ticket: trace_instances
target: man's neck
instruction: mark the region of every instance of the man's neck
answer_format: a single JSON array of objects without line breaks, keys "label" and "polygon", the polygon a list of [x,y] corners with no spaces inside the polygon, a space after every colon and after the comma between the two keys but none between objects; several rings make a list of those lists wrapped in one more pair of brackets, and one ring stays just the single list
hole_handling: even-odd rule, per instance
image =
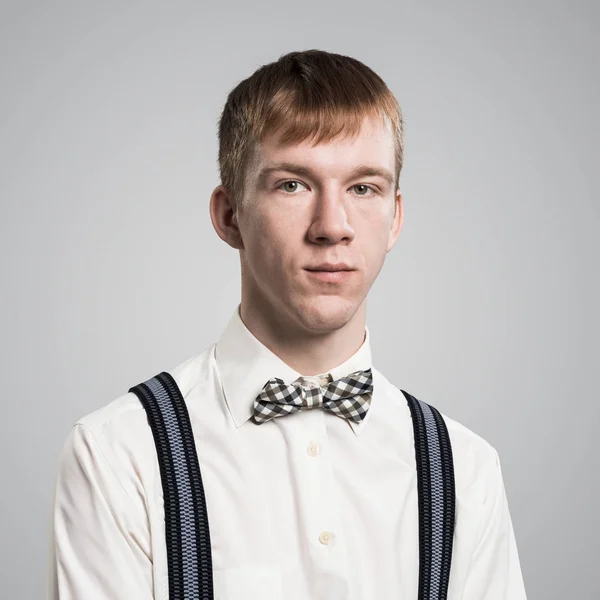
[{"label": "man's neck", "polygon": [[242,300],[240,307],[240,317],[247,328],[259,341],[295,371],[305,376],[310,376],[323,374],[344,362],[358,351],[364,342],[366,335],[365,326],[366,300],[348,322],[334,329],[320,332],[309,331],[291,320],[288,316],[277,315],[271,307],[267,310],[261,310],[256,302],[246,303]]}]

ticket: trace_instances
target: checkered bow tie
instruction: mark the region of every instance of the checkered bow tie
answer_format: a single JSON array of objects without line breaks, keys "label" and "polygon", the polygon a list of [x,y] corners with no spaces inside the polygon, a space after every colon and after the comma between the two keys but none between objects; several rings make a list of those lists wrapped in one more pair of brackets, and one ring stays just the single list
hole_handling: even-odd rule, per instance
[{"label": "checkered bow tie", "polygon": [[337,416],[354,421],[358,423],[363,420],[369,408],[372,399],[373,385],[372,373],[370,369],[356,371],[346,376],[331,382],[325,387],[307,386],[302,377],[288,385],[281,378],[270,378],[254,401],[254,421],[260,424],[273,418],[288,415],[303,409],[321,408],[331,412]]}]

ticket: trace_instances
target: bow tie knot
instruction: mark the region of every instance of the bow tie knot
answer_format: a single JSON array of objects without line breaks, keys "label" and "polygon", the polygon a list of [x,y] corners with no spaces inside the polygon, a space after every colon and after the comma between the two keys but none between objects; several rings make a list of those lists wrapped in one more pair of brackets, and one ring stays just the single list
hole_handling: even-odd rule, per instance
[{"label": "bow tie knot", "polygon": [[254,421],[260,424],[273,418],[287,415],[305,409],[322,408],[340,417],[358,422],[363,421],[371,402],[373,390],[372,370],[368,369],[356,371],[335,381],[329,381],[326,387],[313,384],[314,378],[307,378],[301,377],[287,385],[281,378],[270,378],[254,401]]},{"label": "bow tie knot", "polygon": [[291,384],[291,385],[298,389],[300,396],[301,408],[320,408],[323,406],[324,396],[324,389],[321,385],[315,384],[311,381],[305,378],[301,378]]}]

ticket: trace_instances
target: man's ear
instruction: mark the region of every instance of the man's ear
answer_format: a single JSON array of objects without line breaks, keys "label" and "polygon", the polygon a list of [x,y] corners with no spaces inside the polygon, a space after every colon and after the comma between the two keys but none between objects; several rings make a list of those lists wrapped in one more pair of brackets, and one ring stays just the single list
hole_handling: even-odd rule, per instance
[{"label": "man's ear", "polygon": [[390,228],[386,253],[392,249],[398,238],[402,227],[403,219],[403,214],[402,195],[399,189],[397,189],[395,197],[395,211]]},{"label": "man's ear", "polygon": [[231,195],[225,186],[221,184],[214,189],[211,195],[209,205],[209,210],[212,224],[218,236],[233,248],[240,249],[244,248],[237,217],[237,211],[233,204]]}]

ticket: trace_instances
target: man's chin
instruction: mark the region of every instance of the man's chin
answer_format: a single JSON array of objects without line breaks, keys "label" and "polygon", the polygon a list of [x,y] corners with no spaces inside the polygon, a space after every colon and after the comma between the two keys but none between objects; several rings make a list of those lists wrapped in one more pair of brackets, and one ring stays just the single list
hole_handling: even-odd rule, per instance
[{"label": "man's chin", "polygon": [[356,312],[359,306],[355,300],[337,295],[319,295],[304,299],[294,308],[297,318],[305,328],[315,332],[318,331],[323,333],[337,330],[345,326],[352,318]]}]

